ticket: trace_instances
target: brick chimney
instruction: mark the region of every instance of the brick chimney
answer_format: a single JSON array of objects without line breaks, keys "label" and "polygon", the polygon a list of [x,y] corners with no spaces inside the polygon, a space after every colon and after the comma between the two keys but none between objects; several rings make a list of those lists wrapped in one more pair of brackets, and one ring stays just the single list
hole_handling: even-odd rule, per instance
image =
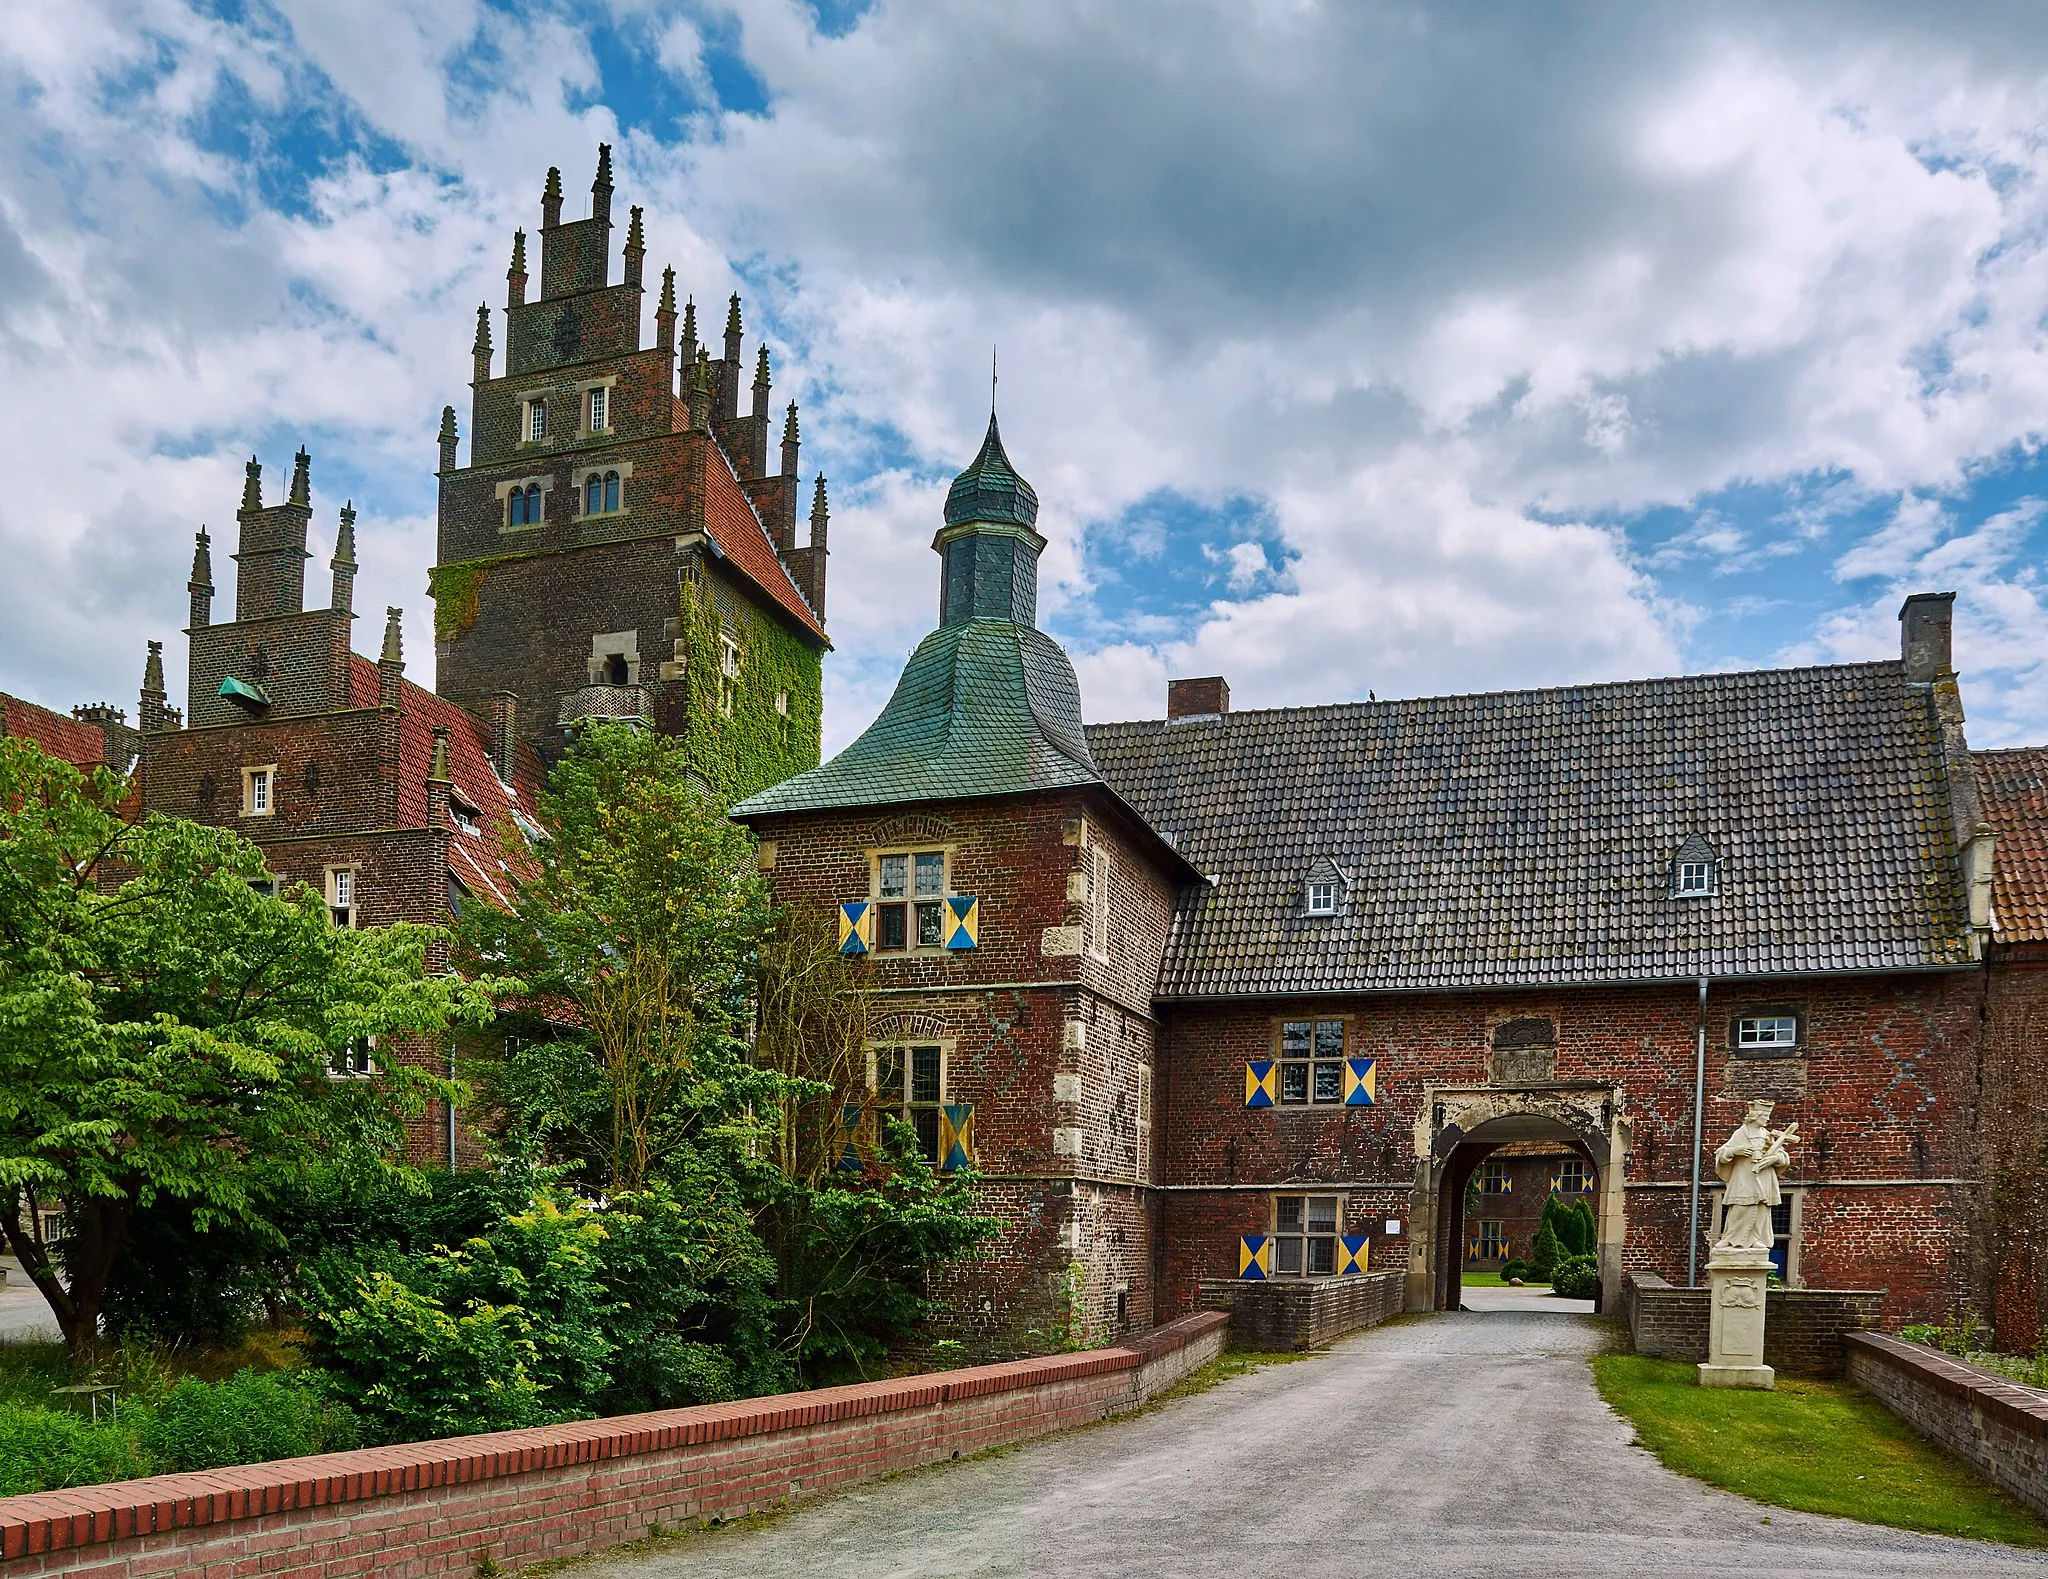
[{"label": "brick chimney", "polygon": [[1167,713],[1168,721],[1222,716],[1231,710],[1228,682],[1221,676],[1173,679],[1168,682]]},{"label": "brick chimney", "polygon": [[500,779],[509,785],[513,779],[518,704],[516,694],[509,690],[500,690],[493,695],[491,717],[491,746],[493,761]]},{"label": "brick chimney", "polygon": [[1902,657],[1909,681],[1918,684],[1929,684],[1953,673],[1951,642],[1954,592],[1913,594],[1906,599],[1899,612],[1901,627]]}]

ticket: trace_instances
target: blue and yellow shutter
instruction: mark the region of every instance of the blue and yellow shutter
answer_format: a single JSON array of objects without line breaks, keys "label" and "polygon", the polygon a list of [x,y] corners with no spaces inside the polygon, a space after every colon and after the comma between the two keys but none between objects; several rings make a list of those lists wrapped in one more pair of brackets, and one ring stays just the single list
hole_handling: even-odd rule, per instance
[{"label": "blue and yellow shutter", "polygon": [[865,955],[873,947],[874,905],[869,901],[842,902],[839,907],[839,952],[845,955]]},{"label": "blue and yellow shutter", "polygon": [[835,1166],[838,1171],[858,1172],[863,1167],[857,1149],[862,1132],[863,1108],[858,1104],[844,1104],[842,1109],[835,1139],[835,1149],[839,1153]]},{"label": "blue and yellow shutter", "polygon": [[1239,1242],[1239,1277],[1248,1280],[1266,1280],[1271,1272],[1272,1244],[1270,1236],[1242,1236]]},{"label": "blue and yellow shutter", "polygon": [[1364,1235],[1344,1235],[1339,1238],[1337,1270],[1341,1276],[1369,1271],[1369,1237]]},{"label": "blue and yellow shutter", "polygon": [[1375,1105],[1377,1100],[1376,1077],[1376,1060],[1371,1058],[1350,1058],[1345,1060],[1344,1090],[1343,1103],[1348,1106]]},{"label": "blue and yellow shutter", "polygon": [[943,943],[946,948],[953,950],[976,949],[978,942],[978,900],[970,896],[952,896],[944,900],[942,914],[944,925]]},{"label": "blue and yellow shutter", "polygon": [[1276,1061],[1248,1061],[1245,1067],[1245,1092],[1244,1105],[1248,1108],[1261,1108],[1274,1106],[1277,1100],[1277,1068]]},{"label": "blue and yellow shutter", "polygon": [[939,1154],[941,1171],[953,1172],[970,1167],[974,1164],[974,1104],[943,1105],[940,1110]]}]

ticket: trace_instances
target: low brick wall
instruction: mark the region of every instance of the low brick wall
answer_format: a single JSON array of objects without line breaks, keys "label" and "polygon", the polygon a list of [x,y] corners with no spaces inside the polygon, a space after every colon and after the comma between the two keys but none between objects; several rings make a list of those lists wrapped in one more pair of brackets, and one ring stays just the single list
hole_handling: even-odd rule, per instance
[{"label": "low brick wall", "polygon": [[[1847,1369],[1846,1335],[1877,1328],[1884,1299],[1883,1291],[1772,1289],[1766,1295],[1765,1363],[1792,1376],[1841,1377]],[[1676,1288],[1651,1272],[1631,1271],[1624,1285],[1623,1310],[1636,1354],[1699,1362],[1707,1359],[1709,1312],[1707,1287]]]},{"label": "low brick wall", "polygon": [[1969,1464],[2037,1512],[2048,1516],[2048,1395],[1920,1345],[1879,1333],[1853,1333],[1847,1338],[1848,1375],[1858,1385],[1940,1447]]},{"label": "low brick wall", "polygon": [[1405,1273],[1393,1271],[1337,1277],[1268,1280],[1204,1279],[1198,1284],[1203,1308],[1231,1312],[1231,1343],[1238,1348],[1266,1351],[1285,1351],[1319,1346],[1349,1332],[1383,1322],[1403,1309]]},{"label": "low brick wall", "polygon": [[387,1579],[475,1573],[485,1557],[504,1570],[599,1550],[646,1535],[652,1526],[732,1518],[887,1473],[1044,1435],[1125,1412],[1222,1352],[1227,1318],[1204,1312],[1171,1323],[1124,1347],[739,1402],[368,1450],[0,1499],[0,1556],[6,1577],[65,1574],[121,1579],[173,1574],[194,1579],[323,1579],[329,1575]]}]

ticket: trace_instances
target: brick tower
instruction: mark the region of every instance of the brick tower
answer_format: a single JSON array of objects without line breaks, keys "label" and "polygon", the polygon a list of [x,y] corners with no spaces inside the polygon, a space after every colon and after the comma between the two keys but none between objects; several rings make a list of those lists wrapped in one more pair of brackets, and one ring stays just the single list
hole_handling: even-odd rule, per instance
[{"label": "brick tower", "polygon": [[539,293],[530,301],[526,234],[515,233],[508,277],[504,358],[494,374],[490,311],[478,309],[469,464],[458,467],[454,408],[444,411],[440,442],[439,562],[433,571],[439,691],[553,757],[587,718],[634,719],[688,742],[706,784],[718,796],[744,795],[818,762],[826,534],[822,477],[817,485],[808,544],[797,546],[799,440],[794,403],[784,413],[777,473],[768,472],[772,385],[767,347],[758,348],[747,415],[737,409],[745,368],[740,298],[731,298],[720,357],[699,344],[694,301],[677,317],[674,270],[664,270],[651,347],[641,344],[644,242],[640,208],[631,209],[620,280],[610,279],[613,189],[609,146],[601,146],[589,218],[563,221],[560,171],[550,169],[542,202]]}]

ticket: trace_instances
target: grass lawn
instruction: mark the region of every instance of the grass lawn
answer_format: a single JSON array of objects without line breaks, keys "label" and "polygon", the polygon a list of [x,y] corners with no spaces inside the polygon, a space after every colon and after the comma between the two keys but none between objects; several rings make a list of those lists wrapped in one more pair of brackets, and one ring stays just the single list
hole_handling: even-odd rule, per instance
[{"label": "grass lawn", "polygon": [[2048,1527],[2031,1511],[1919,1437],[1910,1427],[1848,1383],[1779,1378],[1775,1391],[1702,1389],[1688,1363],[1611,1352],[1592,1359],[1596,1383],[1604,1400],[1634,1426],[1639,1441],[1673,1470],[1768,1504],[1907,1529],[2032,1546],[2048,1546]]},{"label": "grass lawn", "polygon": [[[1461,1284],[1466,1287],[1479,1287],[1499,1288],[1509,1286],[1496,1272],[1467,1270],[1461,1273]],[[1524,1286],[1534,1290],[1547,1290],[1549,1286],[1547,1281],[1532,1276],[1523,1280]]]}]

